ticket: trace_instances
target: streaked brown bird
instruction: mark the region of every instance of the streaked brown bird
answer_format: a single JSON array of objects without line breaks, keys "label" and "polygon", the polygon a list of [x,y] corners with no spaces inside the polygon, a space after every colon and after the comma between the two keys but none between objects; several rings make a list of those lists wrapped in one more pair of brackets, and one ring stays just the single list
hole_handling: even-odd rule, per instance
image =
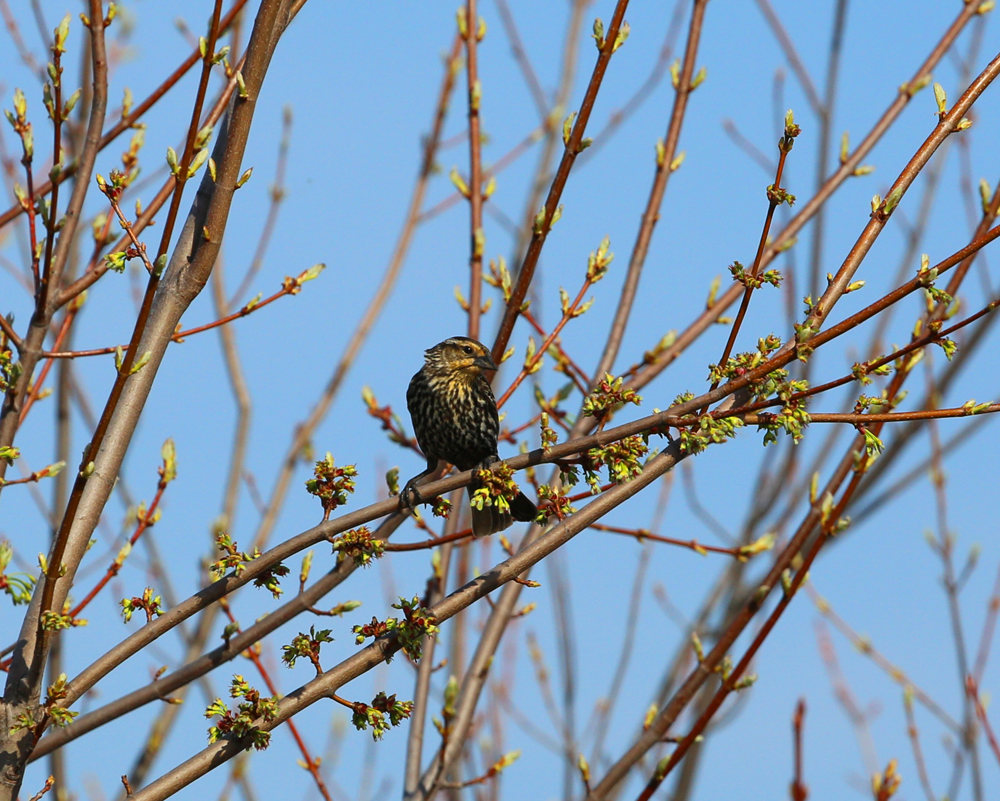
[{"label": "streaked brown bird", "polygon": [[[497,452],[499,421],[497,407],[490,383],[483,374],[484,370],[495,371],[497,367],[488,349],[478,341],[457,335],[448,339],[425,351],[425,365],[412,379],[407,390],[407,404],[417,441],[427,460],[427,469],[407,482],[402,494],[405,504],[414,497],[419,504],[423,501],[415,485],[418,480],[434,472],[440,459],[450,463],[460,470],[484,469],[499,459]],[[481,509],[472,508],[472,525],[474,536],[479,537],[505,530],[514,521],[532,521],[537,513],[536,507],[522,492],[510,502],[510,512],[500,512],[496,505]],[[467,489],[470,499],[480,484],[474,481]]]}]

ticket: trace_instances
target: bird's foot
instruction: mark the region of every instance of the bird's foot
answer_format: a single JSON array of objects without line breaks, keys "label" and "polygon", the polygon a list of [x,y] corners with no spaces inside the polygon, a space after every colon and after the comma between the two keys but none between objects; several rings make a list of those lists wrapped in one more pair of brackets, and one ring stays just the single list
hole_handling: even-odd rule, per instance
[{"label": "bird's foot", "polygon": [[407,482],[399,496],[401,509],[412,512],[416,506],[425,503],[417,487],[416,483],[418,476]]}]

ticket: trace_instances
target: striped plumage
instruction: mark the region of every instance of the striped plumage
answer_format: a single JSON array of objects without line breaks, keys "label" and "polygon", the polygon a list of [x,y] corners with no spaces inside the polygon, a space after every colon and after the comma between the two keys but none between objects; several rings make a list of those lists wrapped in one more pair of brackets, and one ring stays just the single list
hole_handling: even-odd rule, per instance
[{"label": "striped plumage", "polygon": [[[407,403],[417,441],[427,460],[427,469],[409,481],[403,491],[404,502],[408,502],[412,494],[420,501],[415,482],[435,471],[439,460],[449,462],[462,471],[488,466],[498,460],[497,445],[499,422],[496,402],[489,382],[483,374],[483,370],[497,370],[488,348],[477,341],[466,337],[452,337],[425,351],[425,365],[412,379],[407,390]],[[511,514],[500,513],[495,506],[472,510],[473,533],[478,537],[504,530],[512,524],[512,518],[522,521],[533,520],[537,511],[534,505],[522,492],[511,503]],[[470,498],[477,487],[474,483],[468,487]]]}]

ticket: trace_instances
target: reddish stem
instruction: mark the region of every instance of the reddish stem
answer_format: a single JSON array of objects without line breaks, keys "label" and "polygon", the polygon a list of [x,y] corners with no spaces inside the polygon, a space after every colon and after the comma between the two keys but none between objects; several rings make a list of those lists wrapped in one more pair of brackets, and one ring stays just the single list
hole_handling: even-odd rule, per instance
[{"label": "reddish stem", "polygon": [[[115,575],[117,575],[122,565],[121,561],[115,559],[109,566],[105,574],[84,598],[69,613],[70,618],[75,618],[99,593]],[[130,547],[134,546],[144,532],[152,523],[154,516],[167,485],[161,480],[156,494],[149,508],[143,518],[139,520],[135,531],[128,541]]]},{"label": "reddish stem", "polygon": [[498,408],[502,407],[521,383],[544,356],[549,347],[559,334],[568,321],[573,318],[573,313],[582,301],[585,293],[591,284],[589,280],[586,280],[577,296],[563,315],[561,320],[540,346],[532,358],[526,363],[512,383],[497,402]]},{"label": "reddish stem", "polygon": [[[48,374],[54,362],[53,358],[49,358],[35,381],[20,413],[18,425],[23,425],[27,415],[33,404],[38,398]],[[54,344],[55,349],[59,347],[68,333],[79,307],[73,306],[65,314]]]},{"label": "reddish stem", "polygon": [[471,537],[471,529],[466,529],[456,533],[428,539],[420,542],[410,543],[387,543],[383,546],[383,550],[393,552],[402,552],[429,549],[448,542],[454,542]]},{"label": "reddish stem", "polygon": [[[312,756],[293,719],[288,719],[286,723],[302,755],[307,769],[313,777],[318,790],[326,801],[333,801],[319,771],[318,762]],[[243,652],[256,667],[272,696],[280,696],[279,691],[262,661],[256,647],[252,646]],[[221,603],[224,612],[232,623],[239,626],[229,607],[228,603],[224,599]]]},{"label": "reddish stem", "polygon": [[992,750],[999,763],[1000,761],[1000,746],[994,733],[985,709],[980,699],[977,682],[973,676],[968,676],[966,680],[966,686],[967,692],[974,705],[977,716],[986,734]]},{"label": "reddish stem", "polygon": [[[123,132],[129,129],[159,100],[182,79],[185,74],[202,58],[199,52],[196,48],[191,55],[141,103],[126,117],[121,120],[101,137],[98,149],[103,150]],[[219,33],[225,32],[249,0],[235,0],[234,5],[220,22]],[[0,229],[24,211],[19,203],[0,215]],[[77,166],[75,162],[67,166],[55,183],[59,184],[76,174]],[[53,181],[48,181],[37,189],[31,200],[36,200],[53,190]]]},{"label": "reddish stem", "polygon": [[[786,149],[779,144],[780,154],[776,170],[773,191],[769,188],[769,205],[754,261],[750,273],[751,279],[757,278],[761,263],[774,213],[780,202],[778,195],[781,189],[780,184],[786,158],[790,148]],[[733,350],[737,336],[746,314],[754,288],[752,280],[746,284],[742,301],[721,358],[718,363],[720,368],[724,368]],[[715,380],[711,389],[718,387],[719,381]],[[782,142],[789,138],[784,135]]]},{"label": "reddish stem", "polygon": [[[248,315],[286,295],[293,294],[298,285],[290,284],[267,298],[252,306],[246,304],[237,311],[224,317],[203,325],[177,332],[172,336],[171,341],[176,342],[181,342],[188,336],[216,328]],[[123,346],[110,346],[96,349],[60,352],[54,351],[43,351],[42,356],[52,359],[76,358],[110,354],[115,352]]]},{"label": "reddish stem", "polygon": [[479,23],[476,0],[467,0],[466,5],[465,35],[467,74],[468,120],[470,159],[469,201],[470,205],[470,288],[468,334],[471,339],[479,339],[482,284],[482,262],[485,239],[482,216],[483,207],[480,114],[481,90],[478,74],[477,50]]},{"label": "reddish stem", "polygon": [[645,540],[649,540],[684,547],[699,553],[708,552],[724,554],[739,558],[745,558],[738,548],[726,548],[701,544],[696,540],[682,540],[655,534],[646,530],[622,528],[603,524],[591,524],[591,529],[624,535],[633,537],[641,542]]},{"label": "reddish stem", "polygon": [[794,747],[794,778],[790,790],[792,801],[806,801],[808,794],[808,789],[802,780],[803,770],[802,750],[803,728],[806,706],[804,699],[799,699],[793,719]]}]

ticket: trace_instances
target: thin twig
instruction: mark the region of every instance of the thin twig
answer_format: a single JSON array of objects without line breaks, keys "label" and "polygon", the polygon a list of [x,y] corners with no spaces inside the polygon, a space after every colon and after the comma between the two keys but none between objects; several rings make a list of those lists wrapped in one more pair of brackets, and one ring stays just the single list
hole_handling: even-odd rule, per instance
[{"label": "thin twig", "polygon": [[[287,720],[289,730],[302,756],[302,761],[312,777],[318,791],[325,801],[332,801],[330,793],[326,786],[319,769],[319,759],[313,757],[298,728],[293,720]],[[272,677],[261,659],[259,643],[254,645],[242,652],[256,667],[272,696],[279,696],[280,692]],[[224,612],[237,632],[241,631],[239,625],[228,604],[224,600],[221,605]],[[340,699],[335,693],[331,695],[334,700],[344,703],[353,710],[353,705]]]},{"label": "thin twig", "polygon": [[280,207],[287,194],[285,182],[293,116],[291,106],[286,106],[283,111],[282,122],[282,130],[276,166],[275,180],[269,192],[270,202],[268,212],[257,247],[246,273],[239,286],[225,305],[227,309],[232,307],[245,293],[263,264],[263,260],[275,228]]},{"label": "thin twig", "polygon": [[[296,277],[285,277],[282,288],[265,299],[257,301],[252,300],[236,311],[225,315],[211,322],[176,332],[171,336],[170,341],[176,343],[182,343],[187,337],[220,327],[256,312],[284,296],[298,294],[304,282],[309,279],[309,269]],[[50,359],[71,359],[111,354],[123,350],[123,346],[118,345],[86,350],[66,351],[43,351],[42,355]]]},{"label": "thin twig", "polygon": [[435,158],[458,68],[462,42],[461,36],[456,33],[447,62],[435,109],[432,133],[426,139],[418,175],[399,236],[378,288],[355,329],[320,397],[305,420],[296,429],[288,449],[281,463],[282,467],[266,506],[266,511],[254,539],[254,545],[260,549],[267,542],[286,498],[294,469],[298,462],[304,445],[310,440],[312,433],[325,417],[371,330],[381,313],[399,276],[414,233],[429,179],[434,170]]},{"label": "thin twig", "polygon": [[22,61],[29,69],[33,73],[44,81],[46,73],[25,44],[16,20],[10,10],[7,0],[0,0],[0,11],[13,43]]},{"label": "thin twig", "polygon": [[994,733],[981,699],[978,688],[978,684],[972,676],[968,676],[966,681],[967,695],[974,705],[976,714],[987,736],[988,741],[996,759],[1000,762],[1000,746]]},{"label": "thin twig", "polygon": [[[99,140],[98,151],[103,150],[123,132],[132,128],[150,108],[172,89],[202,57],[197,47],[178,68],[167,78],[144,100],[135,106],[131,113],[109,129]],[[234,5],[220,22],[219,29],[220,33],[226,31],[249,0],[234,0]],[[17,204],[0,215],[0,229],[24,211],[18,203]],[[81,162],[74,161],[65,167],[60,174],[58,179],[60,183],[76,175]],[[52,191],[52,182],[47,182],[35,189],[34,200]]]},{"label": "thin twig", "polygon": [[908,692],[904,691],[904,706],[907,722],[907,735],[910,740],[921,785],[928,801],[936,801],[936,797],[930,782],[922,749],[920,744],[919,731],[916,724],[912,701]]},{"label": "thin twig", "polygon": [[[769,204],[753,264],[747,276],[743,278],[744,291],[743,298],[722,354],[717,364],[722,368],[726,367],[740,329],[747,312],[753,291],[756,287],[756,280],[760,277],[761,261],[764,249],[767,244],[770,227],[776,209],[784,200],[787,194],[781,186],[781,181],[786,159],[794,143],[794,137],[798,135],[798,127],[786,116],[785,131],[778,145],[779,155],[773,184],[767,188]],[[719,385],[719,379],[712,384],[713,389]],[[734,273],[734,277],[739,280],[740,276]]]},{"label": "thin twig", "polygon": [[528,57],[512,14],[506,0],[496,0],[496,5],[505,33],[508,37],[513,55],[528,87],[540,119],[544,122],[549,113],[549,105],[544,91],[541,86],[536,73]]},{"label": "thin twig", "polygon": [[951,730],[958,733],[961,727],[943,708],[909,678],[903,670],[891,662],[876,649],[869,639],[862,637],[833,610],[827,600],[820,596],[811,583],[806,588],[807,593],[815,604],[818,610],[841,634],[847,638],[858,651],[871,659],[884,673],[909,692],[929,711]]},{"label": "thin twig", "polygon": [[[908,81],[903,84],[906,89],[897,93],[895,98],[857,147],[827,180],[820,191],[802,205],[799,211],[771,241],[761,260],[761,269],[766,268],[788,243],[792,241],[846,179],[852,176],[875,145],[898,118],[913,96],[907,87],[921,85],[967,25],[977,14],[977,7],[967,3],[960,10],[955,19]],[[743,287],[735,283],[680,334],[672,346],[666,349],[629,384],[635,388],[643,387],[677,358],[741,296]]]},{"label": "thin twig", "polygon": [[684,56],[670,117],[662,148],[658,148],[653,184],[642,217],[618,304],[602,354],[594,373],[595,381],[612,371],[623,338],[657,221],[660,217],[660,210],[670,175],[679,165],[675,162],[678,145],[690,95],[694,90],[695,67],[708,0],[694,0]]},{"label": "thin twig", "polygon": [[[485,233],[483,227],[482,144],[480,117],[482,93],[478,72],[477,46],[481,32],[476,0],[466,0],[464,37],[466,54],[468,135],[470,158],[470,179],[468,183],[470,215],[470,290],[468,314],[468,337],[479,340],[481,307],[483,250],[485,246]],[[481,30],[485,35],[485,26]]]},{"label": "thin twig", "polygon": [[822,621],[817,621],[816,628],[819,649],[822,660],[827,670],[837,700],[844,711],[855,733],[867,775],[872,775],[878,771],[879,764],[874,740],[869,722],[869,715],[863,710],[840,667],[835,648],[827,628]]},{"label": "thin twig", "polygon": [[538,222],[517,275],[517,282],[508,301],[492,351],[494,361],[500,360],[506,348],[535,271],[543,247],[554,220],[562,193],[577,156],[582,149],[581,145],[591,112],[613,52],[618,34],[629,0],[618,0],[589,83],[569,137],[566,141],[563,156],[552,182],[546,201],[538,216]]},{"label": "thin twig", "polygon": [[813,111],[818,117],[823,117],[825,107],[807,70],[799,57],[792,41],[773,8],[768,0],[755,0],[775,36],[806,95]]},{"label": "thin twig", "polygon": [[801,697],[797,703],[793,719],[794,753],[794,771],[790,791],[792,801],[806,801],[808,794],[808,789],[803,780],[803,732],[806,707],[805,700]]}]

